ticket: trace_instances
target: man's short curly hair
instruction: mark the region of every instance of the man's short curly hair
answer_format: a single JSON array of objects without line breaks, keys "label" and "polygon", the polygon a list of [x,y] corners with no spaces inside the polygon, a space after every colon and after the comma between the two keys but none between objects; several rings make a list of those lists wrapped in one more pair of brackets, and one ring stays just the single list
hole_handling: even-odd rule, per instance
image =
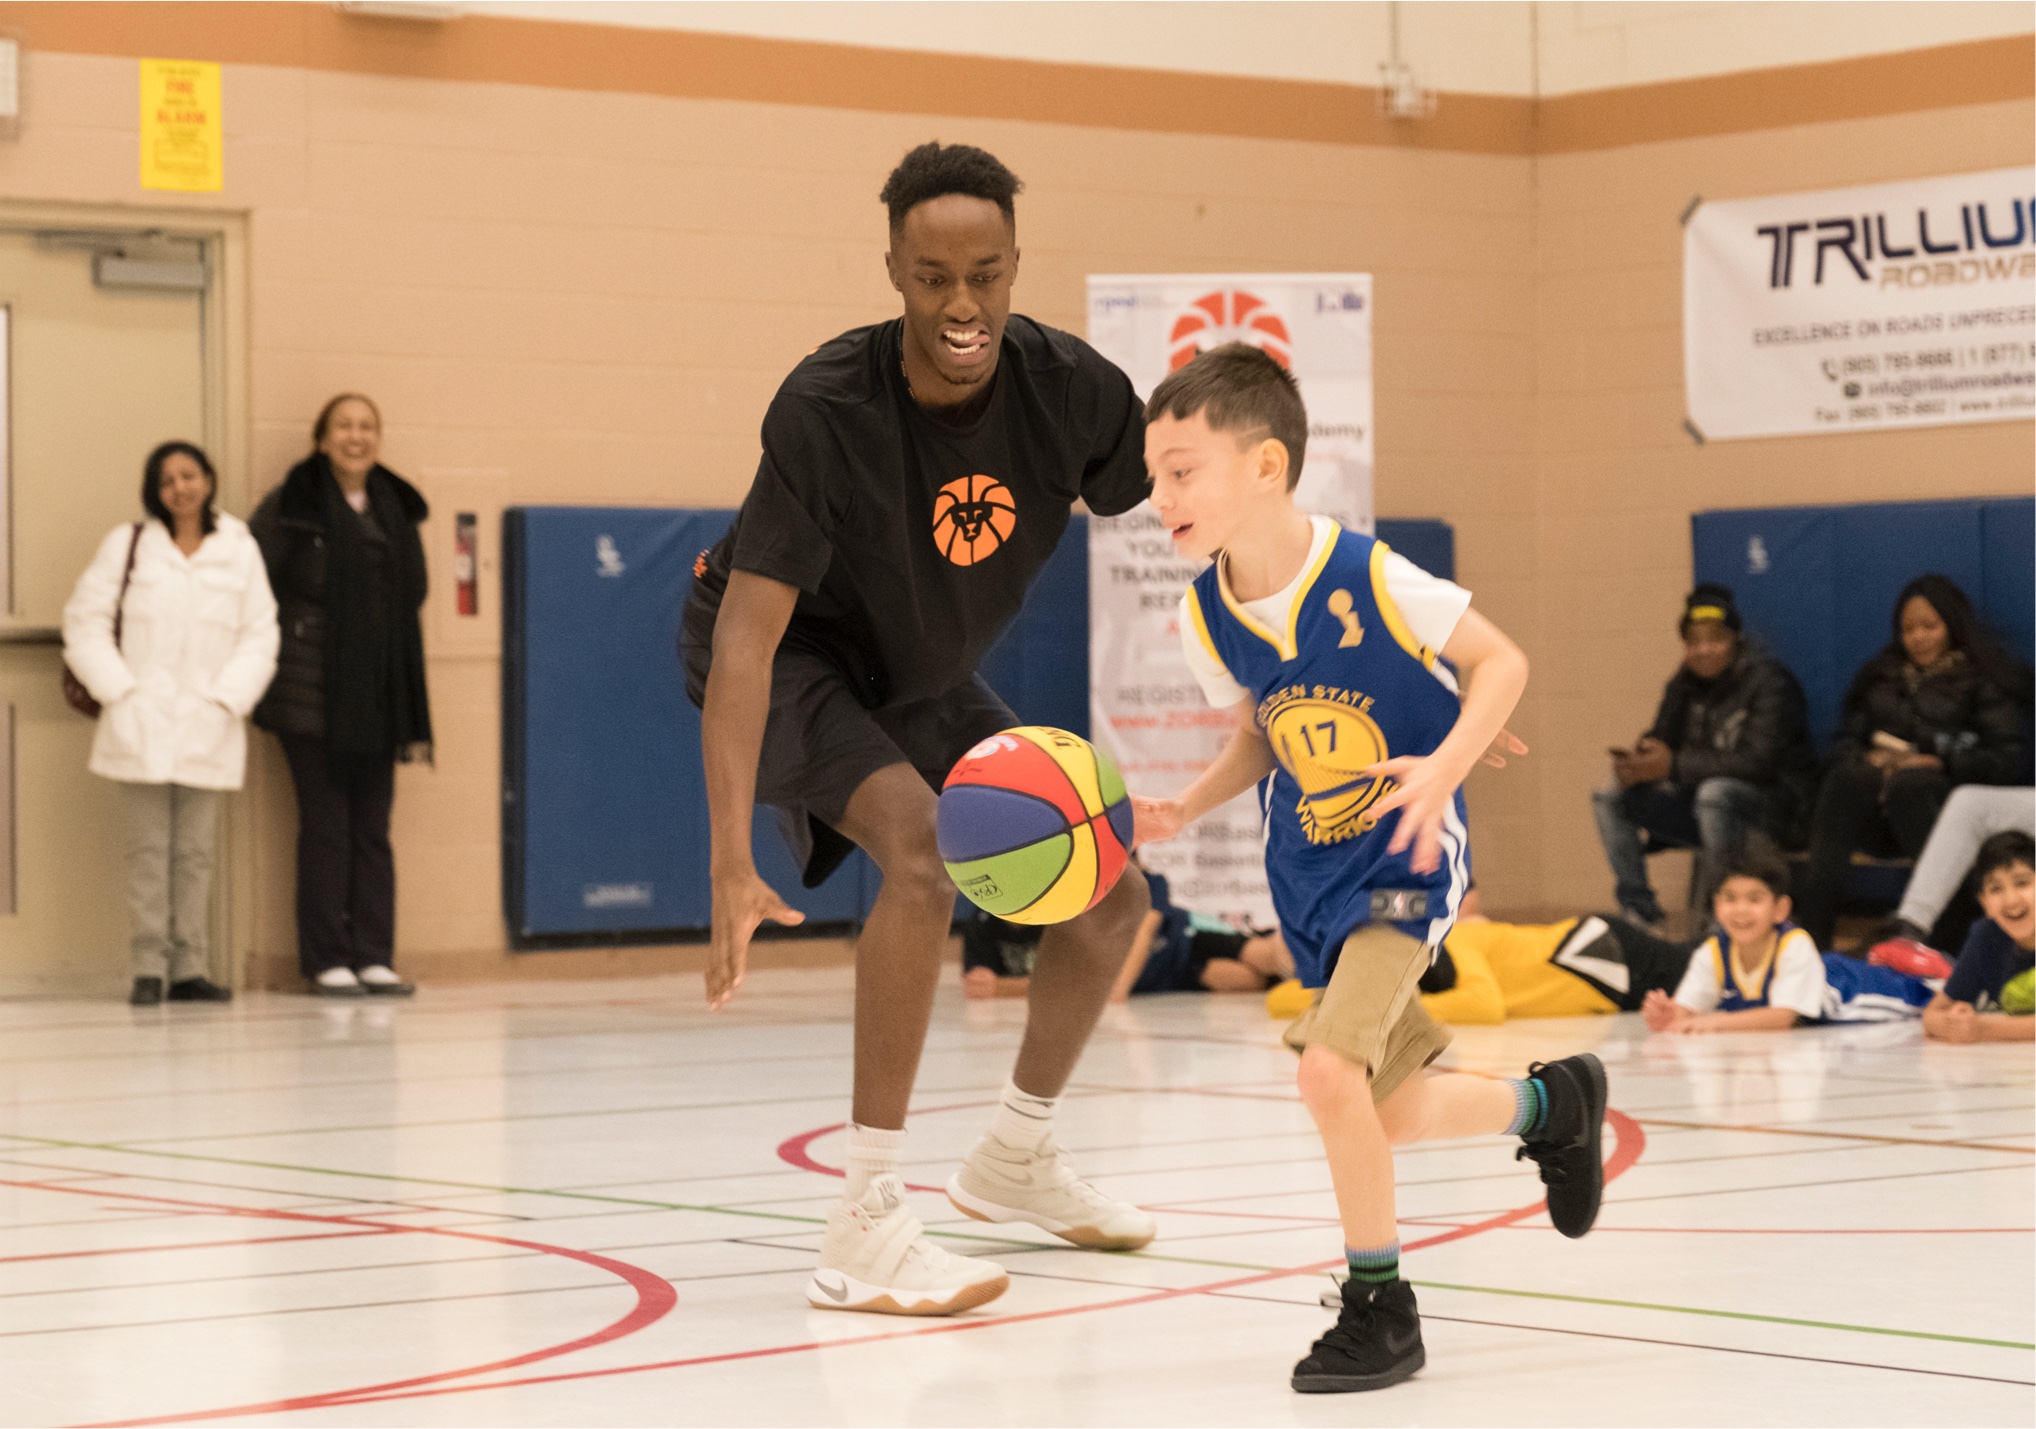
[{"label": "man's short curly hair", "polygon": [[879,196],[888,209],[890,226],[897,228],[911,209],[921,203],[950,194],[961,194],[995,203],[1008,221],[1015,223],[1014,196],[1023,190],[1022,181],[993,155],[980,148],[961,144],[945,145],[933,140],[909,151],[890,174]]}]

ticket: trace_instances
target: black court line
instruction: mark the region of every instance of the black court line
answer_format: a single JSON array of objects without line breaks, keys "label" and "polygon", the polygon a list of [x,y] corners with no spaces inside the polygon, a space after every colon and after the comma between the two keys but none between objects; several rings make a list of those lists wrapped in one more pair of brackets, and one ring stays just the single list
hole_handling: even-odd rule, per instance
[{"label": "black court line", "polygon": [[[619,1191],[649,1186],[690,1184],[697,1182],[746,1180],[813,1175],[809,1170],[774,1160],[762,1169],[751,1171],[716,1172],[687,1176],[660,1176],[620,1182],[575,1183],[550,1189],[545,1193]],[[1207,1137],[1106,1146],[1076,1146],[1059,1143],[1068,1155],[1076,1158],[1129,1151],[1205,1145],[1226,1145],[1268,1140],[1289,1140],[1299,1137],[1316,1138],[1315,1130],[1311,1129],[1229,1137]],[[955,1157],[928,1157],[901,1161],[899,1169],[952,1166]],[[1434,1143],[1396,1149],[1396,1155],[1457,1149],[1468,1143]],[[479,1191],[439,1197],[444,1202],[505,1193],[494,1191]],[[1148,1172],[1138,1170],[1097,1173],[1112,1175],[1140,1175]]]},{"label": "black court line", "polygon": [[[1849,1145],[1825,1145],[1760,1152],[1659,1160],[1650,1155],[1645,1163],[1649,1169],[1696,1164],[1707,1165],[1731,1161],[1762,1160],[1796,1156],[1890,1149],[1873,1146]],[[1331,1195],[1332,1188],[1325,1186],[1287,1190],[1259,1190],[1246,1193],[1194,1198],[1189,1202],[1156,1202],[1158,1209],[1183,1214],[1194,1214],[1178,1208],[1184,1204],[1202,1206],[1303,1195]],[[1503,1178],[1506,1174],[1529,1175],[1523,1168],[1509,1173],[1480,1173],[1468,1176],[1411,1181],[1403,1180],[1394,1183],[1400,1188],[1443,1186]],[[1467,1215],[1498,1214],[1494,1212],[1463,1212]],[[1320,1155],[1310,1159],[1311,1164],[1319,1164]]]},{"label": "black court line", "polygon": [[[441,1120],[292,1128],[277,1128],[247,1132],[225,1132],[163,1138],[128,1138],[113,1142],[84,1143],[89,1147],[112,1150],[212,1143],[234,1143],[247,1140],[286,1137],[400,1132],[413,1130],[508,1125],[530,1122],[591,1119],[599,1117],[678,1114],[738,1110],[826,1101],[838,1104],[843,1097],[839,1087],[825,1091],[774,1097],[712,1102],[566,1110],[454,1118]],[[1002,1089],[966,1088],[929,1088],[915,1091],[915,1096],[930,1098],[985,1096],[993,1106]],[[35,1140],[25,1134],[14,1139]]]},{"label": "black court line", "polygon": [[[357,1263],[122,1283],[97,1283],[0,1292],[0,1301],[63,1295],[77,1295],[169,1289],[326,1275],[445,1268],[553,1258],[539,1251],[497,1250],[483,1253],[390,1261]],[[653,1250],[676,1250],[709,1245],[739,1245],[749,1249],[770,1250],[810,1257],[811,1248],[772,1245],[768,1242],[722,1236],[692,1240],[662,1241],[615,1246],[575,1247],[592,1253],[610,1256],[620,1253]],[[807,1274],[813,1269],[808,1259],[797,1265],[760,1270],[701,1273],[661,1277],[675,1285],[696,1281],[773,1274]]]},{"label": "black court line", "polygon": [[[1820,1091],[1814,1099],[1819,1106],[1879,1099],[1885,1102],[1901,1096],[1942,1095],[1942,1089],[1919,1087],[1907,1092],[1897,1092],[1882,1088],[1853,1092],[1828,1093]],[[1680,1113],[1714,1111],[1716,1103],[1688,1102],[1678,1104],[1637,1109],[1621,1108],[1639,1120],[1660,1116],[1674,1116]],[[1786,1106],[1803,1102],[1802,1096],[1780,1096],[1730,1099],[1734,1115],[1739,1115],[1743,1110],[1765,1106]],[[1889,1112],[1889,1116],[1922,1115],[1924,1111],[1936,1115],[1965,1115],[1968,1109],[1932,1107],[1912,1113],[1901,1111]],[[1996,1083],[1969,1090],[2028,1092],[2028,1083]],[[1842,1120],[1847,1118],[1820,1117],[1819,1120]]]},{"label": "black court line", "polygon": [[598,1290],[629,1290],[627,1283],[612,1279],[594,1283],[397,1299],[342,1304],[268,1308],[262,1310],[213,1315],[184,1315],[161,1319],[111,1323],[57,1326],[0,1331],[0,1339],[183,1326],[295,1315],[406,1308],[421,1305]]},{"label": "black court line", "polygon": [[[495,1030],[462,1036],[404,1036],[405,1050],[423,1050],[485,1043],[521,1045],[601,1038],[788,1032],[824,1027],[851,1028],[850,1017],[798,1017],[785,1021],[659,1023],[633,1027],[594,1026],[586,1028],[520,1032]],[[161,1062],[175,1053],[167,1046],[136,1051],[58,1055],[39,1053],[0,1059],[0,1068],[19,1066],[48,1068],[80,1063]],[[341,1055],[361,1049],[367,1044],[349,1041],[280,1040],[243,1043],[230,1049],[236,1061],[283,1055],[302,1060],[308,1055],[329,1053]],[[221,1027],[285,1025],[281,1018],[217,1020],[202,1025]],[[389,1009],[404,1018],[431,1015],[446,1009]],[[318,1019],[300,1018],[295,1021],[318,1026]],[[1014,1034],[1009,1045],[1015,1050],[1018,1039]],[[315,1079],[304,1085],[315,1089]]]},{"label": "black court line", "polygon": [[[1945,1377],[2025,1387],[2036,1387],[2035,1381],[1873,1362],[1868,1362],[1577,1329],[1434,1314],[1424,1311],[1420,1317],[1424,1320],[1651,1345],[1717,1353],[1767,1358],[1936,1377]],[[1211,1297],[1258,1301],[1264,1303],[1320,1308],[1314,1303],[1263,1295],[1219,1291],[1209,1293]]]},{"label": "black court line", "polygon": [[[241,1096],[357,1088],[433,1085],[458,1082],[506,1083],[539,1078],[549,1083],[568,1076],[593,1076],[608,1072],[627,1073],[678,1071],[724,1067],[754,1067],[757,1059],[753,1056],[694,1060],[641,1062],[591,1066],[579,1063],[525,1070],[499,1070],[477,1073],[409,1074],[399,1077],[351,1078],[254,1085],[228,1085],[172,1091],[145,1091],[78,1097],[60,1097],[11,1101],[14,1108],[68,1107],[112,1102],[132,1105],[156,1101],[182,1102],[219,1096]],[[772,1052],[772,1064],[852,1060],[849,1052],[782,1055]],[[502,1037],[504,1045],[521,1039]]]},{"label": "black court line", "polygon": [[[1854,1185],[1875,1182],[1950,1176],[2012,1170],[2027,1174],[2030,1169],[2025,1163],[2004,1164],[1917,1172],[1853,1177],[1808,1182],[1719,1188],[1638,1196],[1607,1196],[1603,1204],[1621,1206],[1646,1202],[1689,1199],[1723,1195],[1758,1193],[1772,1191]],[[1496,1211],[1462,1210],[1449,1213],[1461,1217],[1476,1217],[1501,1213],[1508,1207]]]},{"label": "black court line", "polygon": [[[148,1183],[233,1191],[282,1199],[286,1204],[259,1208],[282,1210],[307,1210],[325,1206],[352,1207],[354,1215],[364,1213],[360,1208],[398,1207],[397,1213],[436,1212],[452,1216],[485,1216],[494,1221],[527,1222],[538,1218],[507,1213],[466,1210],[461,1208],[425,1205],[413,1201],[327,1195],[306,1201],[302,1189],[287,1189],[158,1174],[142,1171],[111,1173],[115,1178],[132,1183]],[[175,1220],[188,1218],[192,1212],[152,1213],[146,1216],[121,1217],[113,1210],[105,1218],[84,1218],[76,1221],[44,1223],[52,1225],[85,1225],[105,1223],[118,1219],[123,1223],[142,1220]],[[47,1164],[0,1156],[0,1166],[14,1166],[29,1169],[54,1169]],[[114,1151],[118,1148],[92,1147],[85,1150]],[[0,1222],[0,1232],[16,1228]]]},{"label": "black court line", "polygon": [[[453,1253],[435,1257],[239,1273],[233,1275],[186,1277],[119,1284],[96,1283],[29,1290],[0,1291],[0,1300],[121,1291],[139,1291],[320,1275],[427,1268],[441,1268],[549,1258],[544,1251],[497,1250],[466,1255]],[[812,1247],[779,1245],[763,1239],[717,1235],[615,1245],[575,1246],[576,1250],[607,1256],[663,1250],[681,1251],[704,1246],[731,1245],[812,1256]],[[675,1285],[694,1280],[725,1278],[751,1274],[810,1273],[809,1261],[797,1266],[765,1271],[720,1272],[662,1277]],[[1057,1245],[1027,1245],[1025,1249],[1056,1250],[1076,1248]],[[241,1248],[197,1246],[196,1250]],[[1005,1243],[1015,1250],[1020,1243]]]}]

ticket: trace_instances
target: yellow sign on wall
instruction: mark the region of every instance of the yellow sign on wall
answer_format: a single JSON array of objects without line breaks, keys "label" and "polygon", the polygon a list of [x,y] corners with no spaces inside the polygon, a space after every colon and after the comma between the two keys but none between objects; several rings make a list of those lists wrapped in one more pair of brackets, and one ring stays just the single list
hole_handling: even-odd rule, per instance
[{"label": "yellow sign on wall", "polygon": [[221,68],[217,63],[147,58],[140,60],[140,175],[143,188],[196,192],[220,190],[223,186],[223,141],[221,129]]}]

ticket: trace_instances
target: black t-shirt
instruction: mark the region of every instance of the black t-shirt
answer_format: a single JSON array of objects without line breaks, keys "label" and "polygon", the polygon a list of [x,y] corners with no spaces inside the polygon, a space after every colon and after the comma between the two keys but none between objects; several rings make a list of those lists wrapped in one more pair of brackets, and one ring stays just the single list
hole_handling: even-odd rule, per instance
[{"label": "black t-shirt", "polygon": [[784,382],[765,416],[759,472],[732,528],[701,562],[685,618],[689,661],[704,672],[714,620],[732,568],[798,586],[800,595],[784,641],[826,658],[842,670],[870,709],[939,695],[963,682],[1018,611],[1029,582],[1056,548],[1077,497],[1100,515],[1122,514],[1146,498],[1142,408],[1127,376],[1080,339],[1013,314],[1004,332],[994,386],[981,415],[965,427],[949,427],[926,414],[911,397],[901,369],[901,319],[848,332],[806,357]]},{"label": "black t-shirt", "polygon": [[1944,995],[1953,1000],[1970,1004],[1980,1011],[2000,1011],[2002,992],[2007,983],[2036,964],[2036,954],[2022,948],[1997,924],[1987,917],[1973,924],[1953,970],[1943,987]]}]

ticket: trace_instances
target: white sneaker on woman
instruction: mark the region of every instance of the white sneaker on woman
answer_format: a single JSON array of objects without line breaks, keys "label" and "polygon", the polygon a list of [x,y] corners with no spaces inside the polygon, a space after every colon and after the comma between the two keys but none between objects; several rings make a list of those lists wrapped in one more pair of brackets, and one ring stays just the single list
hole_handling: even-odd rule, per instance
[{"label": "white sneaker on woman", "polygon": [[1157,1228],[1151,1216],[1134,1205],[1109,1198],[1077,1175],[1050,1137],[1031,1150],[1009,1145],[993,1135],[985,1135],[947,1185],[947,1195],[956,1208],[974,1219],[1002,1223],[1017,1221],[1035,1225],[1081,1247],[1116,1251],[1140,1249],[1154,1238]]},{"label": "white sneaker on woman", "polygon": [[875,1177],[861,1199],[841,1201],[829,1214],[819,1264],[806,1291],[809,1302],[817,1308],[914,1315],[950,1315],[990,1302],[1009,1288],[1007,1272],[993,1263],[952,1254],[932,1243],[905,1202],[902,1181],[894,1174]]}]

